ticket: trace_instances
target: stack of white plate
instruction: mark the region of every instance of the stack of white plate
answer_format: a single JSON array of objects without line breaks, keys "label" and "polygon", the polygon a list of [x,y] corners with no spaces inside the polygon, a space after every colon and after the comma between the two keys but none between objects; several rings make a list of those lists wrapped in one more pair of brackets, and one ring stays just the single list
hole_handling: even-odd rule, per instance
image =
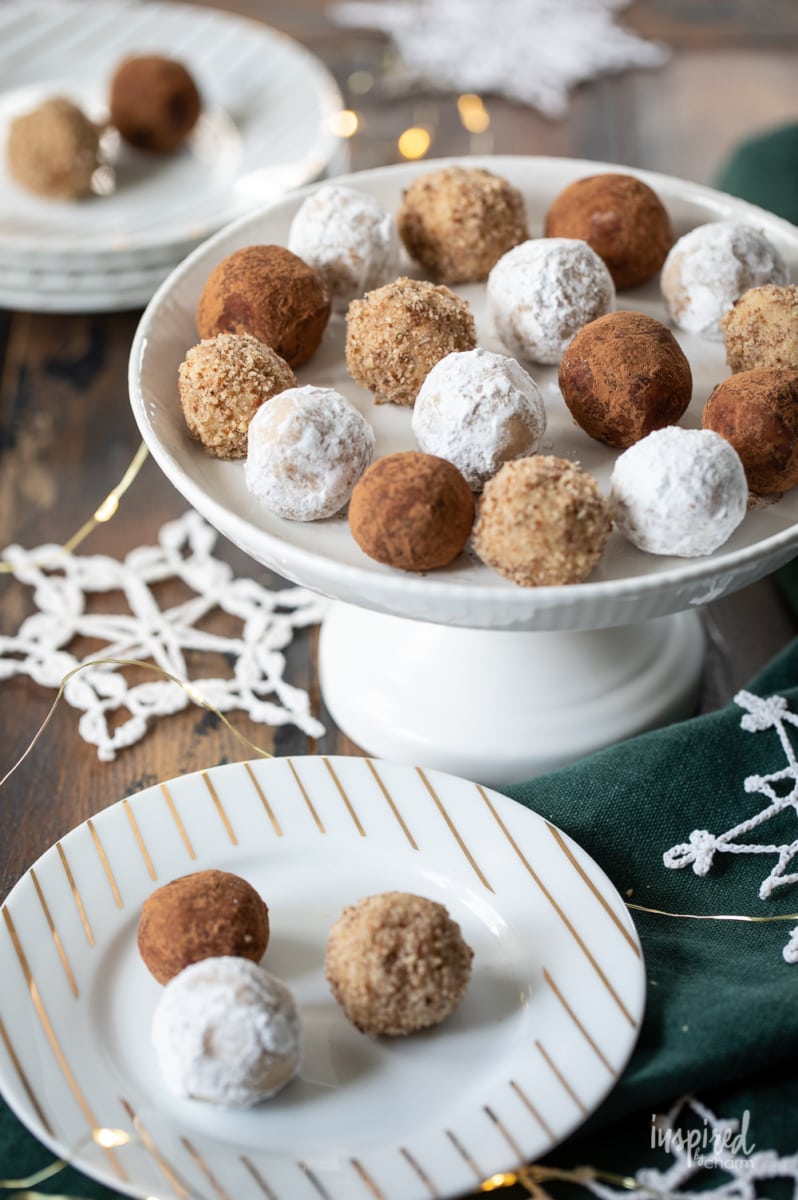
[{"label": "stack of white plate", "polygon": [[[319,60],[293,41],[260,23],[214,10],[179,3],[130,0],[5,0],[0,13],[0,307],[45,312],[88,312],[143,307],[169,272],[200,241],[238,215],[258,207],[290,189],[345,168],[345,145],[335,132],[335,118],[343,104],[334,82]],[[203,114],[187,143],[172,155],[143,154],[124,144],[112,130],[103,135],[104,164],[96,175],[96,193],[77,201],[47,199],[18,186],[8,173],[6,149],[8,127],[13,118],[53,96],[67,96],[98,122],[106,121],[109,82],[120,61],[129,54],[161,53],[182,62],[191,72],[203,96]]]}]

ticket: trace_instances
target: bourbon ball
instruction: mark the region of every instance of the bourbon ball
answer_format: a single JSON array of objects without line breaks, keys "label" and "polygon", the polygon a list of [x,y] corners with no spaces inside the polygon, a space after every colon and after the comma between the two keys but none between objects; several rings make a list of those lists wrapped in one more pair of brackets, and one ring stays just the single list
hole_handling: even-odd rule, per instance
[{"label": "bourbon ball", "polygon": [[77,105],[63,97],[55,97],[45,101],[36,108],[14,118],[10,123],[7,146],[7,159],[10,174],[15,181],[32,192],[55,199],[72,200],[87,196],[92,191],[92,177],[99,164],[99,130]]},{"label": "bourbon ball", "polygon": [[249,426],[245,481],[250,493],[270,511],[285,519],[306,521],[332,517],[345,505],[358,479],[371,462],[375,445],[375,435],[369,423],[345,397],[333,389],[307,385],[284,391],[256,413]]},{"label": "bourbon ball", "polygon": [[639,179],[626,174],[606,173],[583,178],[567,186],[552,202],[545,219],[545,236],[584,239],[605,262],[618,289],[630,288],[646,282],[660,271],[674,239],[670,217],[656,193]]},{"label": "bourbon ball", "polygon": [[154,891],[144,902],[138,928],[138,949],[144,963],[158,982],[164,984],[190,964],[208,958],[223,956],[236,956],[259,962],[269,942],[269,920],[267,906],[255,889],[244,879],[232,873],[211,869],[180,877]]},{"label": "bourbon ball", "polygon": [[524,200],[519,190],[502,177],[482,168],[453,166],[438,169],[416,178],[406,190],[397,218],[400,235],[410,256],[419,263],[436,279],[444,283],[484,281],[492,267],[505,252],[528,238]]},{"label": "bourbon ball", "polygon": [[326,976],[334,996],[353,1025],[362,1032],[374,1036],[404,1036],[438,1024],[451,1014],[464,998],[470,979],[473,951],[464,941],[460,927],[442,904],[412,893],[390,892],[364,898],[345,909],[330,931],[325,958]]},{"label": "bourbon ball", "polygon": [[506,463],[486,485],[480,503],[472,540],[473,549],[484,563],[512,582],[526,587],[567,585],[582,582],[599,562],[611,532],[609,508],[593,478],[574,464],[554,456],[534,456]]},{"label": "bourbon ball", "polygon": [[392,454],[377,460],[362,476],[353,490],[349,508],[350,530],[356,542],[368,556],[385,565],[412,571],[425,571],[448,565],[463,549],[472,530],[475,508],[472,490],[456,467],[445,459],[417,451],[406,451]]},{"label": "bourbon ball", "polygon": [[557,364],[573,335],[586,324],[615,308],[615,287],[606,266],[601,259],[584,241],[578,239],[538,238],[524,242],[504,255],[490,272],[487,287],[488,311],[497,336],[511,353],[525,360],[545,364]]},{"label": "bourbon ball", "polygon": [[226,1108],[248,1107],[269,1098],[284,1087],[300,1070],[302,1051],[302,1025],[294,997],[284,984],[247,958],[222,956],[195,962],[168,982],[154,1010],[151,1033],[152,1045],[165,1087],[173,1094]]},{"label": "bourbon ball", "polygon": [[781,494],[798,485],[798,370],[763,367],[737,373],[725,380],[713,390],[704,408],[702,422],[703,428],[713,430],[730,442],[742,460],[749,488],[757,495]]},{"label": "bourbon ball", "polygon": [[537,451],[546,429],[546,412],[541,390],[516,360],[478,347],[474,350],[449,355],[433,367],[421,388],[413,412],[411,427],[421,450],[445,458],[458,468],[473,491],[481,491],[484,484],[506,461],[533,454]]},{"label": "bourbon ball", "polygon": [[787,267],[782,254],[758,227],[742,223],[719,221],[699,225],[679,239],[668,254],[661,276],[661,291],[670,320],[680,329],[715,341],[722,341],[721,319],[748,289],[769,283],[781,285],[787,282]]},{"label": "bourbon ball", "polygon": [[248,333],[271,348],[293,368],[308,360],[320,343],[331,312],[329,289],[319,273],[287,249],[276,245],[254,245],[237,250],[217,264],[209,276],[201,293],[196,312],[196,323],[201,338],[210,338],[221,332]]},{"label": "bourbon ball", "polygon": [[178,388],[181,407],[188,429],[210,454],[227,460],[246,456],[249,423],[261,405],[277,394],[296,385],[295,374],[275,352],[248,334],[221,333],[190,348],[178,370]]},{"label": "bourbon ball", "polygon": [[288,242],[289,249],[319,272],[329,286],[334,311],[344,312],[351,300],[394,279],[398,273],[400,246],[394,217],[373,197],[356,189],[334,184],[326,184],[319,187],[303,202],[292,221]]},{"label": "bourbon ball", "polygon": [[362,299],[351,301],[347,314],[346,363],[352,378],[373,393],[376,403],[391,402],[411,407],[428,372],[441,359],[450,353],[473,349],[476,345],[476,328],[469,304],[445,286],[401,277],[393,282],[366,294]]},{"label": "bourbon ball", "polygon": [[202,103],[199,91],[191,74],[182,63],[161,55],[131,55],[120,63],[111,78],[109,107],[111,123],[126,142],[140,150],[166,155],[176,150],[195,126],[201,111]]},{"label": "bourbon ball", "polygon": [[645,437],[651,431],[677,422],[690,404],[693,378],[687,358],[670,330],[655,318],[633,311],[618,311],[599,318],[586,326],[573,338],[562,358],[559,371],[559,383],[565,402],[577,424],[591,437],[612,447],[623,449]]},{"label": "bourbon ball", "polygon": [[692,557],[710,554],[725,543],[744,518],[747,510],[748,488],[741,460],[731,444],[713,431],[670,426],[653,432],[617,457],[610,482],[609,501],[615,526],[638,548],[648,553]]},{"label": "bourbon ball", "polygon": [[766,284],[748,290],[720,320],[728,364],[732,371],[743,371],[763,367],[798,369],[798,286]]}]

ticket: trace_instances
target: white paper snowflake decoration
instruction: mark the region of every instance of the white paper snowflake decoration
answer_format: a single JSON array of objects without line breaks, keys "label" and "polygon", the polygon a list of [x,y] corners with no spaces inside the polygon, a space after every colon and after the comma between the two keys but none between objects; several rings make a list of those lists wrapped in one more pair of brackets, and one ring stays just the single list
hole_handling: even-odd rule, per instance
[{"label": "white paper snowflake decoration", "polygon": [[[734,698],[736,704],[747,710],[741,721],[741,728],[748,732],[757,733],[772,729],[776,731],[788,765],[766,775],[749,775],[743,782],[744,791],[767,797],[768,803],[754,815],[720,834],[714,834],[707,830],[692,830],[688,841],[672,847],[662,856],[665,866],[676,869],[691,865],[694,873],[701,876],[708,874],[716,854],[723,853],[743,855],[755,854],[777,855],[777,861],[759,887],[760,899],[768,899],[777,888],[798,882],[798,872],[786,872],[798,852],[798,837],[787,843],[749,842],[742,840],[781,813],[791,810],[798,816],[798,762],[787,731],[787,725],[798,726],[798,715],[791,712],[785,699],[779,695],[763,698],[741,690]],[[789,962],[798,962],[798,926],[791,934],[782,956]],[[775,789],[776,784],[786,785],[786,790],[780,796]]]},{"label": "white paper snowflake decoration", "polygon": [[381,29],[394,39],[407,75],[407,86],[421,84],[439,90],[500,94],[536,108],[549,117],[562,117],[568,110],[568,91],[584,80],[637,67],[658,67],[668,59],[668,51],[661,45],[644,40],[615,22],[616,11],[627,6],[630,0],[492,0],[488,7],[483,0],[338,0],[327,8],[330,17],[341,24]]},{"label": "white paper snowflake decoration", "polygon": [[[0,637],[0,680],[25,674],[44,687],[57,688],[75,666],[99,659],[143,660],[191,685],[191,690],[220,712],[242,709],[256,722],[277,725],[293,723],[310,737],[322,737],[325,728],[311,715],[308,693],[285,682],[283,653],[297,629],[320,622],[327,603],[306,590],[294,587],[273,591],[248,578],[236,578],[230,566],[212,556],[217,535],[196,512],[191,511],[160,529],[157,546],[136,548],[121,562],[106,556],[77,556],[56,545],[45,545],[29,551],[13,545],[2,553],[18,580],[33,588],[38,611],[24,621],[15,637]],[[78,729],[84,740],[97,746],[100,760],[113,761],[117,751],[141,739],[154,718],[184,710],[191,701],[186,689],[164,678],[129,686],[118,664],[104,663],[86,667],[67,681],[63,697],[82,712]],[[189,680],[185,655],[192,651],[217,651],[232,662],[232,676]],[[162,610],[155,597],[154,585],[173,579],[181,580],[193,594],[183,602]],[[129,611],[111,614],[89,612],[88,599],[93,593],[122,591]],[[241,628],[236,636],[222,636],[202,630],[200,623],[217,609],[238,619]],[[81,658],[69,652],[69,645],[80,636],[100,642],[101,648]],[[110,717],[124,709],[129,718],[111,730]]]}]

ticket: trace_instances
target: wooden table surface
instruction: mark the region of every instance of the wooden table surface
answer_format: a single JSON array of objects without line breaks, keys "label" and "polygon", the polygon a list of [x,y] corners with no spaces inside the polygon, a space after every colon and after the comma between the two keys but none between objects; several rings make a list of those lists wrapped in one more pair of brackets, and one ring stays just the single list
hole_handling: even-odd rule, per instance
[{"label": "wooden table surface", "polygon": [[[663,69],[631,72],[579,87],[565,119],[552,122],[519,105],[487,97],[491,138],[479,148],[496,152],[575,156],[655,169],[709,183],[730,149],[742,137],[796,117],[794,84],[798,43],[798,15],[793,0],[765,3],[723,0],[710,3],[645,0],[622,13],[623,19],[646,35],[667,39],[675,53]],[[65,542],[121,477],[140,440],[128,406],[126,375],[129,350],[140,312],[69,315],[0,312],[0,546]],[[78,822],[127,794],[182,773],[251,756],[216,720],[196,708],[159,721],[145,739],[106,764],[77,736],[77,712],[63,704],[35,750],[3,787],[0,853],[0,895],[4,895],[36,857]],[[354,67],[378,67],[387,47],[381,35],[340,30],[330,23],[319,0],[264,5],[260,0],[232,0],[228,9],[268,20],[314,49],[333,71],[346,97],[362,114],[361,131],[350,144],[353,169],[397,161],[397,133],[420,120],[435,127],[430,156],[467,155],[473,144],[459,122],[453,96],[351,97],[347,84]],[[719,706],[796,631],[770,581],[764,581],[705,610],[710,647],[703,708]],[[186,503],[150,459],[111,522],[99,528],[83,546],[84,551],[121,557],[138,545],[154,544],[160,525],[186,511]],[[290,726],[274,731],[233,713],[236,724],[248,738],[276,754],[358,752],[334,727],[322,708],[316,672],[316,630],[297,635],[288,653],[287,678],[311,691],[314,709],[328,728],[327,736],[316,742]],[[0,683],[3,726],[0,775],[21,755],[48,710],[54,694],[23,677]],[[13,634],[32,607],[29,589],[6,576],[0,578],[0,633]],[[216,551],[239,572],[268,583],[279,582],[220,539]]]}]

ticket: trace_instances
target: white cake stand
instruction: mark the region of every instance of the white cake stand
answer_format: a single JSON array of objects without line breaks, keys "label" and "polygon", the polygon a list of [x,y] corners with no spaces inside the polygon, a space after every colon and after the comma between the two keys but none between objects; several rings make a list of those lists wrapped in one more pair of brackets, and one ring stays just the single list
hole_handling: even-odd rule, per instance
[{"label": "white cake stand", "polygon": [[[699,607],[759,579],[792,557],[798,547],[798,496],[788,495],[776,504],[754,508],[722,550],[702,559],[661,558],[639,552],[614,531],[603,560],[588,582],[570,587],[523,589],[501,579],[466,552],[448,569],[419,576],[383,567],[364,556],[349,534],[345,515],[312,524],[283,521],[260,508],[245,489],[242,464],[211,459],[187,435],[177,397],[177,366],[197,338],[194,315],[197,298],[213,266],[236,249],[255,243],[285,243],[292,217],[310,187],[235,223],[199,247],[161,286],[142,317],[130,355],[130,392],[134,415],[151,452],[173,484],[216,528],[258,562],[335,600],[321,630],[320,680],[328,710],[345,733],[372,755],[439,768],[496,785],[554,768],[634,733],[689,713],[695,702],[702,669],[703,643]],[[670,212],[678,235],[705,221],[728,219],[754,224],[776,243],[798,277],[798,232],[792,225],[741,201],[685,181],[634,171],[657,191]],[[376,429],[378,455],[413,447],[409,409],[374,405],[371,397],[348,378],[344,360],[345,323],[334,317],[317,354],[298,372],[299,382],[335,387],[356,404]],[[531,237],[540,235],[544,213],[555,195],[573,179],[618,167],[576,160],[502,157],[467,160],[511,179],[525,194]],[[543,450],[579,462],[606,487],[616,453],[591,440],[573,424],[556,386],[556,369],[530,367],[547,401],[548,427]],[[678,335],[693,369],[694,395],[682,424],[698,427],[703,403],[714,385],[728,374],[722,344]],[[410,179],[441,164],[427,162],[390,167],[347,177],[343,182],[369,192],[394,212]],[[620,295],[618,305],[666,319],[656,282]],[[487,323],[482,284],[458,289],[473,306],[480,344],[501,351]]]}]

